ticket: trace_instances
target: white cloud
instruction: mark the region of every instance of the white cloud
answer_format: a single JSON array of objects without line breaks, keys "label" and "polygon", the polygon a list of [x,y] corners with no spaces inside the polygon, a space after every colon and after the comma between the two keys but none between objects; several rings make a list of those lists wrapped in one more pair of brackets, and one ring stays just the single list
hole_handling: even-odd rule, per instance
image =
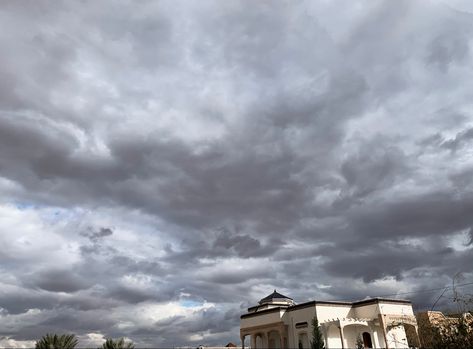
[{"label": "white cloud", "polygon": [[8,337],[0,337],[0,348],[33,348],[35,345],[35,341],[22,340],[18,340],[12,339]]}]

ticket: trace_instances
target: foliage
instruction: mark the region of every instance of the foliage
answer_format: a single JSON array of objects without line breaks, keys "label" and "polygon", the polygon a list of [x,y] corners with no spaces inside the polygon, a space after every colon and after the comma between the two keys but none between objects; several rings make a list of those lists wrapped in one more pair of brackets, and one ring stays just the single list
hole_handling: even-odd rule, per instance
[{"label": "foliage", "polygon": [[316,316],[314,316],[311,322],[312,326],[312,334],[311,349],[325,349],[323,337],[319,326],[318,321]]},{"label": "foliage", "polygon": [[473,307],[473,295],[469,294],[462,294],[458,289],[457,282],[462,281],[464,278],[461,273],[456,273],[452,279],[452,283],[453,301],[457,307],[458,321],[446,326],[434,327],[431,336],[433,349],[473,349],[473,317],[471,310]]},{"label": "foliage", "polygon": [[434,349],[473,349],[473,322],[471,318],[465,317],[464,315],[460,317],[458,323],[446,329],[435,328],[435,331],[433,335],[433,345]]},{"label": "foliage", "polygon": [[126,342],[124,338],[121,338],[117,340],[111,339],[113,338],[108,338],[105,343],[103,343],[102,347],[98,349],[134,349],[134,344],[131,342]]},{"label": "foliage", "polygon": [[360,333],[357,337],[356,342],[356,349],[364,349],[364,343],[361,335]]},{"label": "foliage", "polygon": [[77,338],[72,334],[64,334],[60,335],[54,334],[47,334],[40,339],[40,340],[36,342],[35,347],[37,349],[73,349],[77,346],[78,342]]}]

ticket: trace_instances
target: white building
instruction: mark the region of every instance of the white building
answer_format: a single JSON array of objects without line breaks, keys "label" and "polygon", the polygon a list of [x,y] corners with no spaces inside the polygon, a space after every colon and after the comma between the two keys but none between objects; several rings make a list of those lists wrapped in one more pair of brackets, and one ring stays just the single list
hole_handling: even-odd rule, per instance
[{"label": "white building", "polygon": [[354,302],[322,301],[313,301],[300,304],[295,304],[291,298],[282,295],[275,290],[272,294],[260,300],[258,305],[248,308],[248,313],[241,316],[240,333],[243,348],[245,343],[245,337],[250,336],[250,348],[310,348],[310,342],[312,338],[312,330],[311,321],[315,316],[318,320],[325,344],[326,349],[339,348],[355,348],[357,337],[361,335],[365,348],[403,348],[418,347],[417,323],[413,311],[411,302],[404,300],[375,298]]}]

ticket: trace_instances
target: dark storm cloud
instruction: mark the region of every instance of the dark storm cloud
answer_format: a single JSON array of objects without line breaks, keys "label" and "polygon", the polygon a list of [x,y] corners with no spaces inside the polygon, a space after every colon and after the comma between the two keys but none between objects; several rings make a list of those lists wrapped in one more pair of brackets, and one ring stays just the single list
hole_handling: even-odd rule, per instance
[{"label": "dark storm cloud", "polygon": [[260,241],[246,234],[232,234],[228,229],[222,229],[213,243],[212,251],[221,251],[221,255],[227,254],[231,251],[234,251],[239,257],[263,257],[273,253],[279,247],[283,245],[282,241],[278,239],[271,240],[266,246],[262,246]]},{"label": "dark storm cloud", "polygon": [[35,274],[30,281],[32,284],[41,289],[54,292],[67,292],[65,293],[75,292],[82,289],[90,287],[91,285],[89,281],[78,276],[73,274],[72,270],[47,270],[47,271],[40,273]]},{"label": "dark storm cloud", "polygon": [[[209,331],[214,338],[220,343],[228,342],[229,334],[229,330],[233,331],[238,330],[239,318],[239,312],[236,311],[223,313],[212,311],[205,311],[192,318],[186,318],[182,316],[177,316],[163,321],[159,321],[149,326],[136,329],[131,335],[144,339],[144,343],[150,344],[155,342],[159,337],[162,342],[164,347],[170,346],[176,342],[188,342],[196,346],[202,344],[202,339],[197,338],[190,341],[187,337],[186,331],[178,330],[184,328],[190,332],[200,335]],[[235,338],[235,336],[230,335],[230,338]],[[237,339],[233,339],[235,342]]]},{"label": "dark storm cloud", "polygon": [[[338,274],[345,277],[356,277],[363,278],[367,283],[390,276],[398,279],[402,279],[405,272],[413,269],[426,267],[437,268],[442,271],[442,274],[450,274],[456,269],[450,270],[443,270],[459,264],[463,258],[462,254],[456,254],[452,248],[444,247],[436,249],[432,248],[426,249],[418,246],[400,245],[400,244],[392,246],[388,243],[384,243],[385,246],[379,245],[370,246],[370,250],[364,252],[361,248],[352,252],[346,251],[341,255],[336,258],[332,258],[324,267],[334,274]],[[381,260],[383,264],[375,262]]]},{"label": "dark storm cloud", "polygon": [[112,230],[109,228],[101,228],[97,231],[92,231],[92,230],[88,232],[82,232],[81,235],[87,237],[92,243],[96,243],[106,236],[109,236],[113,234],[113,230]]},{"label": "dark storm cloud", "polygon": [[373,139],[367,144],[361,144],[357,152],[346,159],[341,166],[340,172],[346,182],[347,187],[343,195],[335,203],[335,207],[343,207],[348,208],[349,205],[379,189],[383,189],[394,185],[397,179],[401,178],[411,171],[410,166],[412,166],[403,151],[396,147],[388,144],[390,142],[379,139]]},{"label": "dark storm cloud", "polygon": [[473,219],[468,213],[473,211],[473,196],[469,193],[459,193],[433,192],[425,195],[411,196],[407,199],[387,203],[381,207],[368,206],[354,212],[352,216],[352,226],[356,233],[371,239],[397,239],[405,237],[427,236],[433,235],[438,237],[465,229],[472,225]]},{"label": "dark storm cloud", "polygon": [[[6,2],[0,6],[0,43],[4,49],[0,62],[0,242],[0,334],[19,340],[34,339],[46,332],[99,333],[112,336],[128,336],[142,346],[220,344],[238,340],[238,315],[275,287],[299,301],[314,299],[354,299],[406,291],[422,292],[448,284],[458,270],[472,278],[472,170],[471,59],[472,15],[435,2],[408,1],[364,3],[341,7],[336,4],[251,3],[226,2],[172,3],[160,2],[80,3],[58,4],[40,0],[34,3]],[[417,308],[428,307],[436,294],[411,294]]]}]

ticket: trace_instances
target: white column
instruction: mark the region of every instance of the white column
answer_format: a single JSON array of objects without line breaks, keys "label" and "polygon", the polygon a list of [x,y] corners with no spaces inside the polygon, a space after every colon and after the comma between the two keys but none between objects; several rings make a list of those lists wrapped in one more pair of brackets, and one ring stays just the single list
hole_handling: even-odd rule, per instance
[{"label": "white column", "polygon": [[374,327],[371,328],[372,334],[372,343],[374,348],[382,347],[378,336],[378,332],[376,328]]},{"label": "white column", "polygon": [[340,340],[341,338],[342,349],[346,348],[345,347],[345,343],[343,331],[343,327],[341,323],[339,321]]},{"label": "white column", "polygon": [[268,331],[267,333],[266,331],[267,342],[265,347],[266,349],[270,348],[269,339],[270,341],[270,332],[272,331]]},{"label": "white column", "polygon": [[264,332],[261,334],[262,338],[262,345],[264,349],[270,348],[269,347],[269,340],[268,333],[266,332]]},{"label": "white column", "polygon": [[282,331],[277,331],[279,332],[280,342],[280,348],[283,349],[285,348],[284,343],[284,336]]},{"label": "white column", "polygon": [[251,349],[255,349],[256,347],[256,336],[257,335],[253,334],[251,336]]}]

